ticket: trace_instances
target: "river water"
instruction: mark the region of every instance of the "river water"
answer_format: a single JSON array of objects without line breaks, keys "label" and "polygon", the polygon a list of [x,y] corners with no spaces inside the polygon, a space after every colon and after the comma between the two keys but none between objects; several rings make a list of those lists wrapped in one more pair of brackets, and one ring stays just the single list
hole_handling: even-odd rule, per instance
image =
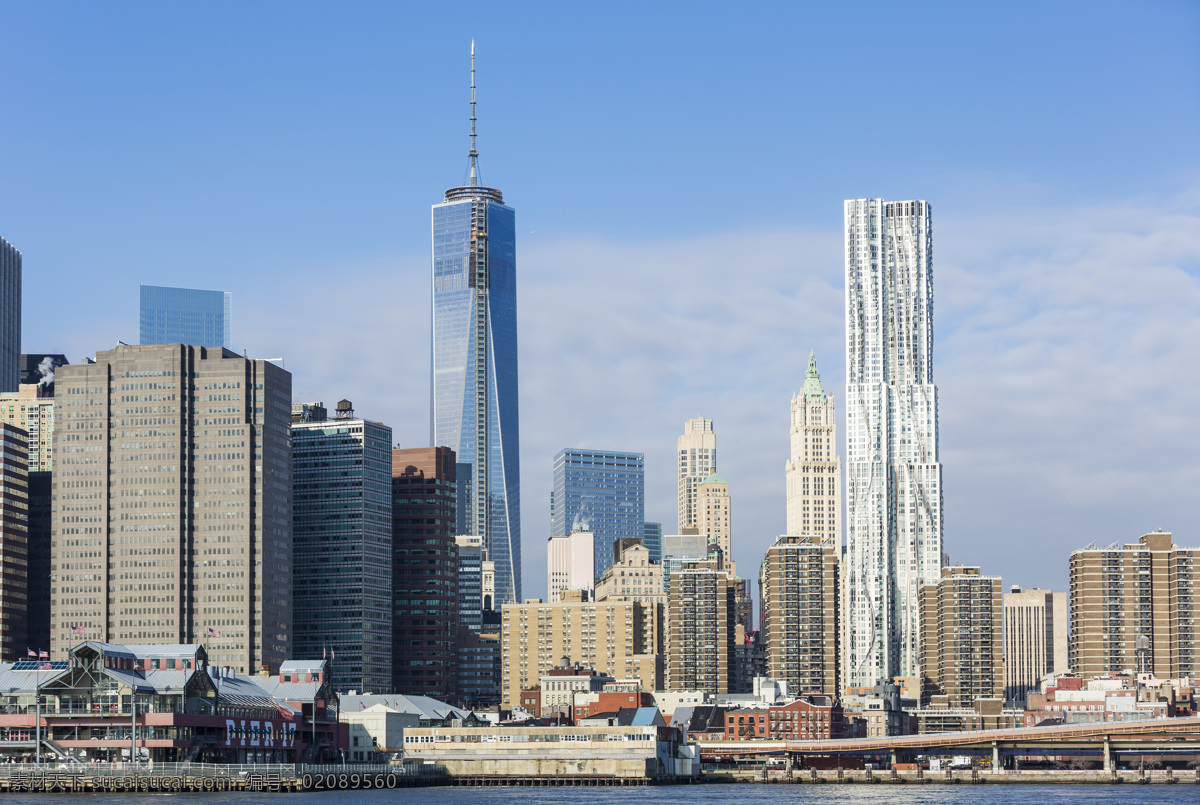
[{"label": "river water", "polygon": [[974,805],[1044,805],[1054,803],[1131,805],[1135,803],[1195,803],[1200,797],[1200,791],[1195,784],[1158,785],[1102,784],[1079,786],[932,784],[919,785],[859,784],[836,785],[714,784],[636,788],[485,788],[456,787],[284,794],[260,793],[98,794],[16,794],[4,796],[2,805],[80,805],[84,797],[99,800],[102,805],[152,805],[151,800],[170,800],[157,805],[442,805],[446,803],[560,805],[613,805],[626,802],[690,805],[694,803],[738,803],[742,805],[892,805],[936,805],[962,803]]}]

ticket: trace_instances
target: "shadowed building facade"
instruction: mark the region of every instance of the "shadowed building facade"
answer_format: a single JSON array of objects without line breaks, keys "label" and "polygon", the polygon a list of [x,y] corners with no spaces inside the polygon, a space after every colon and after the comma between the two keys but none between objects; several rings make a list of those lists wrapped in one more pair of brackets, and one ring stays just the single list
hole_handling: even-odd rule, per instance
[{"label": "shadowed building facade", "polygon": [[22,253],[0,236],[0,392],[15,392],[18,388],[20,377],[22,295]]},{"label": "shadowed building facade", "polygon": [[349,401],[339,401],[334,418],[327,417],[324,405],[293,405],[293,546],[294,656],[317,657],[332,651],[331,678],[336,689],[379,693],[391,691],[392,639],[392,536],[391,427],[356,416]]},{"label": "shadowed building facade", "polygon": [[[24,657],[29,633],[28,623],[29,609],[28,510],[29,504],[27,444],[25,431],[18,427],[0,421],[0,660],[16,660]],[[46,649],[45,644],[36,647]]]},{"label": "shadowed building facade", "polygon": [[393,529],[392,534],[393,570],[392,599],[392,684],[395,692],[410,695],[424,695],[448,702],[456,697],[458,627],[459,628],[458,549],[455,536],[457,505],[456,461],[454,451],[446,447],[393,449],[392,458]]}]

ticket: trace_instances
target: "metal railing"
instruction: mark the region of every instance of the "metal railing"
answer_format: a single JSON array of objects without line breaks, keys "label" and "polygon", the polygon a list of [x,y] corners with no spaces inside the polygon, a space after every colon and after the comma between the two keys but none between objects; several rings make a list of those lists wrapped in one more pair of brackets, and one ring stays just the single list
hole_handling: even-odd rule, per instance
[{"label": "metal railing", "polygon": [[305,774],[338,774],[342,773],[385,774],[416,777],[439,776],[445,773],[444,767],[433,764],[414,763],[396,764],[361,763],[311,765],[307,764],[228,764],[163,762],[67,763],[58,761],[51,763],[0,763],[0,777],[10,777],[17,774],[67,773],[81,775],[191,776],[196,777],[237,777],[252,774],[274,774],[284,778],[298,779]]}]

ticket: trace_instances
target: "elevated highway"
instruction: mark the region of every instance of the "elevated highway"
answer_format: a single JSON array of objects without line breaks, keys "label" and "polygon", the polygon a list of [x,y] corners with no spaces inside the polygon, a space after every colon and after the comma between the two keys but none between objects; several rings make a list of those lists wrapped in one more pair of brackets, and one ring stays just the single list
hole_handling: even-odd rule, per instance
[{"label": "elevated highway", "polygon": [[710,762],[718,759],[749,760],[780,756],[801,762],[806,756],[886,756],[894,763],[909,760],[918,755],[992,755],[993,768],[1001,768],[1005,758],[1020,756],[1102,756],[1105,770],[1111,770],[1118,757],[1124,755],[1194,755],[1200,758],[1200,716],[1125,722],[1108,722],[902,736],[818,741],[710,740],[699,742],[702,759]]}]

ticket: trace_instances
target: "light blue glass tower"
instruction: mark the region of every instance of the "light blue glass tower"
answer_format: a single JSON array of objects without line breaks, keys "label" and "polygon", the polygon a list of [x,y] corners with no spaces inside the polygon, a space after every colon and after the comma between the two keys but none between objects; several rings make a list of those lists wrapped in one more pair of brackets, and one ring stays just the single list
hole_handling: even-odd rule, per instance
[{"label": "light blue glass tower", "polygon": [[431,387],[431,446],[448,446],[455,450],[461,471],[469,480],[460,491],[463,501],[458,533],[481,536],[495,567],[496,604],[520,602],[521,598],[520,501],[517,364],[515,211],[504,204],[501,190],[480,185],[475,135],[474,47],[472,43],[471,93],[471,141],[468,184],[446,190],[443,202],[432,208],[433,264]]},{"label": "light blue glass tower", "polygon": [[587,525],[594,536],[594,567],[597,581],[614,560],[613,544],[621,538],[645,538],[644,507],[644,456],[640,453],[579,449],[564,449],[555,457],[553,471],[553,489],[551,501],[552,536],[568,536],[576,524]]},{"label": "light blue glass tower", "polygon": [[140,341],[141,345],[179,343],[196,346],[232,348],[231,335],[231,296],[230,292],[140,285]]}]

